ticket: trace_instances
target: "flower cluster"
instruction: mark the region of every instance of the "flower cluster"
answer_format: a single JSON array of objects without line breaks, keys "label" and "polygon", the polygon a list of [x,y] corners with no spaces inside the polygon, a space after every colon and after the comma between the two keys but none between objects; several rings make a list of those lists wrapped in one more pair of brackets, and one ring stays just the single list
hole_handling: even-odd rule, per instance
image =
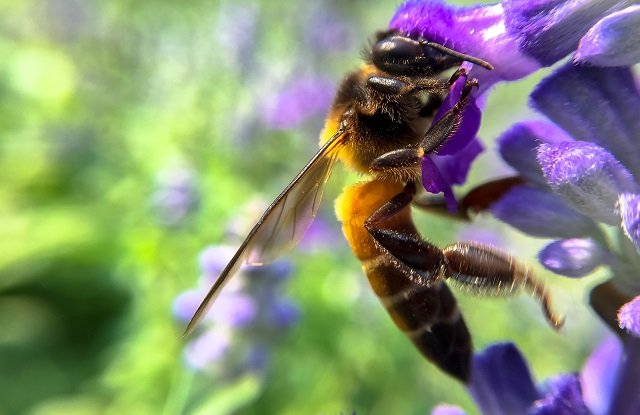
[{"label": "flower cluster", "polygon": [[[640,412],[637,396],[640,368],[640,319],[640,170],[637,162],[640,158],[640,91],[631,66],[640,61],[640,7],[635,0],[504,0],[499,4],[461,8],[452,7],[435,0],[411,0],[401,5],[389,26],[403,33],[437,42],[459,51],[491,62],[496,69],[490,72],[475,65],[469,73],[480,80],[480,88],[475,94],[476,101],[481,103],[487,91],[496,83],[515,80],[557,63],[568,55],[573,56],[538,85],[531,95],[531,105],[547,119],[516,123],[499,138],[499,150],[502,157],[518,174],[524,183],[512,189],[491,206],[490,211],[499,219],[532,236],[555,239],[538,254],[541,264],[555,273],[571,277],[582,277],[603,266],[607,266],[613,278],[591,290],[591,305],[618,334],[622,343],[609,343],[596,351],[580,375],[562,375],[550,380],[541,388],[534,384],[522,356],[512,345],[496,345],[476,356],[470,392],[484,414],[634,414]],[[464,413],[460,408],[442,405],[433,412],[439,415]],[[424,180],[427,191],[443,190]],[[471,163],[462,155],[461,165]]]},{"label": "flower cluster", "polygon": [[[491,62],[496,68],[493,72],[477,66],[468,71],[481,82],[476,96],[479,101],[495,82],[519,79],[543,67],[552,65],[573,52],[573,59],[540,84],[532,94],[532,105],[550,121],[529,121],[516,124],[500,138],[500,153],[527,183],[512,190],[492,206],[492,214],[529,235],[557,239],[540,252],[540,261],[545,267],[559,274],[576,277],[588,274],[601,265],[609,265],[614,276],[613,285],[629,300],[640,293],[640,276],[636,275],[640,265],[640,172],[636,163],[640,155],[640,122],[635,113],[640,104],[640,93],[629,65],[640,60],[640,45],[633,41],[640,30],[640,6],[624,0],[604,2],[595,0],[507,0],[495,5],[456,8],[434,0],[411,0],[400,6],[389,26],[411,36],[422,37]],[[449,201],[453,196],[446,184],[459,184],[464,181],[468,167],[475,156],[468,158],[458,145],[451,154],[455,165],[465,168],[458,181],[442,179],[427,160],[423,163],[424,185],[429,192],[442,192]],[[618,226],[618,248],[610,245],[600,224]],[[637,333],[638,317],[627,315],[623,326]],[[466,140],[474,140],[476,129],[467,134]],[[445,185],[434,186],[434,180]],[[470,117],[474,122],[480,115]]]},{"label": "flower cluster", "polygon": [[[601,266],[608,266],[613,277],[612,282],[620,292],[630,298],[640,294],[640,254],[640,241],[634,232],[640,218],[640,205],[638,197],[640,173],[636,161],[640,151],[640,127],[633,107],[640,104],[640,96],[631,69],[565,65],[540,83],[531,95],[531,102],[535,109],[552,121],[527,121],[516,124],[499,138],[501,156],[525,179],[525,184],[512,190],[490,208],[495,216],[529,235],[556,239],[538,253],[541,264],[555,273],[571,277],[583,277]],[[613,228],[616,245],[607,240]]]},{"label": "flower cluster", "polygon": [[[259,267],[245,266],[220,295],[206,316],[199,334],[185,347],[185,358],[189,367],[198,371],[212,369],[215,362],[222,361],[217,367],[224,367],[227,374],[234,375],[248,370],[262,372],[266,367],[271,347],[281,335],[297,321],[299,313],[297,306],[281,294],[283,285],[291,274],[291,263],[284,261],[278,261],[269,265]],[[219,245],[206,248],[201,254],[199,261],[202,275],[197,288],[183,292],[174,301],[174,313],[179,320],[186,323],[191,317],[209,288],[231,258],[235,250],[228,246]]]},{"label": "flower cluster", "polygon": [[[623,349],[621,342],[616,337],[607,337],[593,352],[582,369],[581,373],[572,373],[555,376],[538,385],[534,382],[526,361],[515,345],[508,343],[492,345],[474,356],[474,376],[468,390],[483,415],[578,415],[603,414],[632,415],[640,412],[640,397],[633,388],[640,380],[640,349],[638,344],[640,340],[631,338]],[[440,405],[433,409],[432,415],[465,415],[461,408],[450,405]]]}]

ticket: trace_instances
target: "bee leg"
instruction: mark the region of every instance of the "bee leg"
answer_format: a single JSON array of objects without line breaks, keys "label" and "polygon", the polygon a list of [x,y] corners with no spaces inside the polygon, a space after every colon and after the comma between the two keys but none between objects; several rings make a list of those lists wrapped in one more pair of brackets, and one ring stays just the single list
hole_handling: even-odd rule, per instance
[{"label": "bee leg", "polygon": [[445,258],[440,248],[423,240],[414,230],[399,230],[396,225],[393,230],[382,227],[385,223],[389,223],[396,219],[402,221],[401,217],[393,218],[410,205],[416,191],[415,182],[408,182],[401,193],[395,196],[367,218],[364,224],[366,229],[380,247],[389,254],[399,268],[414,281],[422,285],[429,286],[442,278],[445,264]]},{"label": "bee leg", "polygon": [[519,289],[523,288],[541,303],[544,316],[553,328],[558,329],[563,325],[564,319],[555,312],[551,305],[550,295],[544,284],[536,278],[533,272],[527,265],[520,263],[517,259],[505,252],[489,245],[471,242],[459,242],[445,247],[442,251],[447,263],[447,277],[457,283],[460,287],[468,290],[473,293],[491,296],[503,296],[511,294]]},{"label": "bee leg", "polygon": [[[457,103],[429,128],[419,147],[398,149],[384,154],[373,160],[370,166],[371,171],[375,173],[384,173],[388,174],[393,173],[402,177],[415,177],[421,167],[421,161],[424,155],[432,152],[440,146],[449,138],[454,134],[462,121],[462,111],[468,100],[468,96],[473,88],[478,86],[478,80],[474,78],[467,80],[460,97]],[[462,70],[457,70],[452,77],[456,79],[461,76],[466,76],[466,71]]]},{"label": "bee leg", "polygon": [[490,181],[482,184],[469,191],[462,199],[458,201],[458,211],[452,212],[447,208],[446,201],[442,195],[425,194],[413,200],[413,205],[428,212],[442,215],[456,219],[467,221],[472,220],[473,215],[487,210],[491,205],[499,200],[507,193],[516,186],[525,182],[520,176],[511,176]]},{"label": "bee leg", "polygon": [[[420,149],[424,154],[428,154],[432,152],[442,145],[445,141],[453,135],[462,121],[462,113],[464,108],[467,103],[469,95],[474,87],[478,87],[479,84],[476,78],[467,79],[457,103],[450,109],[428,129],[420,145]],[[463,76],[462,74],[457,76]]]}]

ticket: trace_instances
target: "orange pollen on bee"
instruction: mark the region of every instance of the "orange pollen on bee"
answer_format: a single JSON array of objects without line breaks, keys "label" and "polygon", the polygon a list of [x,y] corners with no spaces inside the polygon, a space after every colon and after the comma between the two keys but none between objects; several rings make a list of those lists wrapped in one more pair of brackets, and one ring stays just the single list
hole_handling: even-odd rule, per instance
[{"label": "orange pollen on bee", "polygon": [[[362,261],[374,259],[382,253],[364,226],[365,221],[378,209],[402,190],[403,184],[397,182],[379,179],[375,179],[370,181],[356,184],[345,188],[342,193],[336,200],[335,205],[336,215],[342,226],[344,234],[351,248],[357,257]],[[395,215],[384,223],[386,228],[402,228],[407,221],[411,221],[409,207],[407,209]]]}]

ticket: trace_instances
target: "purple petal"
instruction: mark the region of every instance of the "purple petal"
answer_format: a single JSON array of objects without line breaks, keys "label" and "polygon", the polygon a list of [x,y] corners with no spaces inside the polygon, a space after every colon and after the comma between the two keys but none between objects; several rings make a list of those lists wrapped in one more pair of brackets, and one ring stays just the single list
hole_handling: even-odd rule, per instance
[{"label": "purple petal", "polygon": [[538,147],[537,159],[542,168],[545,178],[554,191],[573,207],[584,214],[602,222],[613,225],[619,221],[615,211],[618,195],[623,192],[636,190],[637,186],[631,174],[606,150],[593,143],[579,141],[575,142],[564,142],[557,144],[544,144]]},{"label": "purple petal", "polygon": [[[470,95],[467,99],[467,102],[462,112],[462,120],[452,137],[448,138],[435,152],[439,155],[452,155],[456,154],[469,145],[471,141],[475,138],[480,126],[482,113],[477,105],[474,97]],[[434,123],[444,116],[444,114],[455,106],[458,102],[467,79],[466,77],[460,77],[454,84],[442,104],[434,118]],[[463,65],[462,67],[469,67],[473,65]]]},{"label": "purple petal", "polygon": [[329,221],[321,216],[317,216],[309,227],[299,244],[298,249],[311,252],[337,246],[344,242],[344,239],[338,227],[334,225],[335,220]]},{"label": "purple petal", "polygon": [[161,171],[156,179],[156,188],[151,196],[150,201],[151,207],[158,218],[163,224],[171,226],[179,225],[185,217],[195,209],[199,202],[199,196],[194,173],[191,169],[182,167],[178,168],[170,168]]},{"label": "purple petal", "polygon": [[254,344],[250,346],[250,347],[245,357],[245,364],[248,369],[255,371],[264,371],[267,366],[269,362],[270,352],[268,348],[263,345],[259,344]]},{"label": "purple petal", "polygon": [[296,78],[292,83],[276,94],[268,99],[264,106],[264,112],[262,117],[267,126],[274,129],[288,129],[295,128],[311,117],[324,115],[328,109],[332,99],[334,90],[333,83],[327,80],[308,77]]},{"label": "purple petal", "polygon": [[491,211],[497,218],[522,231],[533,236],[563,239],[577,237],[598,235],[599,231],[595,222],[588,217],[581,214],[565,204],[557,195],[539,189],[523,186],[517,186],[491,206]]},{"label": "purple petal", "polygon": [[224,292],[218,297],[208,313],[212,321],[236,328],[241,328],[247,326],[255,319],[257,312],[257,307],[253,298],[248,294],[231,292],[233,293]]},{"label": "purple petal", "polygon": [[581,40],[573,61],[586,62],[600,66],[629,66],[640,62],[640,27],[640,5],[634,5],[605,17],[592,27]]},{"label": "purple petal", "polygon": [[457,239],[463,241],[472,241],[491,246],[504,248],[505,244],[501,234],[496,231],[480,225],[470,225],[462,228],[459,233]]},{"label": "purple petal", "polygon": [[432,410],[431,415],[466,415],[465,411],[461,408],[456,406],[444,404],[439,404]]},{"label": "purple petal", "polygon": [[214,245],[206,248],[201,252],[198,258],[198,262],[201,270],[205,275],[215,278],[219,275],[235,253],[235,249],[226,245]]},{"label": "purple petal", "polygon": [[640,381],[640,339],[633,337],[629,337],[624,340],[624,354],[621,361],[617,375],[617,380],[608,410],[606,414],[625,415],[635,415],[640,414]]},{"label": "purple petal", "polygon": [[526,410],[539,395],[534,384],[526,362],[516,346],[510,343],[491,345],[481,353],[475,355],[473,363],[473,374],[469,388],[470,393],[483,414],[502,415],[525,414]]},{"label": "purple petal", "polygon": [[271,309],[269,310],[270,322],[273,326],[284,329],[289,328],[298,321],[300,314],[300,308],[293,302],[284,298],[280,298],[271,305]]},{"label": "purple petal", "polygon": [[481,143],[478,139],[473,139],[468,145],[453,155],[446,156],[436,155],[431,155],[431,158],[446,182],[450,185],[459,185],[464,184],[466,180],[473,161],[481,154],[484,149]]},{"label": "purple petal", "polygon": [[474,68],[473,76],[479,78],[482,93],[497,81],[519,79],[539,69],[539,64],[520,51],[515,38],[506,31],[503,6],[500,4],[462,8],[450,6],[436,0],[413,0],[406,2],[399,7],[391,21],[389,27],[415,38],[419,37],[442,44],[453,49],[490,62],[495,68],[492,72],[480,67]]},{"label": "purple petal", "polygon": [[625,234],[634,244],[639,253],[640,251],[640,195],[636,194],[624,193],[619,196],[618,205],[619,214],[622,220],[621,226]]},{"label": "purple petal", "polygon": [[592,353],[586,362],[582,370],[580,379],[582,387],[584,401],[594,414],[605,414],[607,409],[615,386],[617,370],[622,354],[622,347],[620,342],[615,336],[609,336],[599,344]]},{"label": "purple petal", "polygon": [[629,68],[605,68],[585,66],[575,66],[568,63],[539,84],[531,95],[532,105],[563,129],[575,139],[593,142],[606,149],[636,177],[640,177],[640,146],[636,143],[640,129],[640,118],[637,113],[640,106],[640,96],[633,76]]},{"label": "purple petal", "polygon": [[443,192],[448,209],[452,212],[457,212],[457,203],[451,187],[438,168],[431,156],[426,155],[422,160],[422,181],[423,185],[428,192],[436,194],[442,192]]},{"label": "purple petal", "polygon": [[563,240],[555,241],[545,247],[539,254],[539,260],[542,265],[549,270],[557,274],[572,277],[582,277],[588,275],[601,265],[604,265],[609,253],[597,243],[591,239],[572,238]]},{"label": "purple petal", "polygon": [[190,320],[207,292],[195,289],[182,292],[174,301],[172,307],[173,314],[182,321],[186,322]]},{"label": "purple petal", "polygon": [[516,124],[500,136],[499,141],[499,150],[502,157],[505,161],[526,179],[538,185],[546,187],[547,184],[539,164],[536,159],[537,150],[538,146],[545,143],[552,144],[574,140],[562,130],[551,123],[540,121],[527,121]]},{"label": "purple petal", "polygon": [[258,266],[248,266],[244,269],[244,273],[251,284],[262,286],[267,285],[273,287],[273,285],[288,280],[292,274],[293,270],[293,264],[287,260],[276,260],[274,262]]},{"label": "purple petal", "polygon": [[528,413],[532,415],[592,415],[583,400],[579,376],[576,374],[558,376],[547,381],[547,391],[542,399],[536,401]]},{"label": "purple petal", "polygon": [[627,1],[623,0],[609,0],[605,1],[597,0],[503,0],[506,28],[509,35],[517,38],[520,49],[543,65],[549,66],[576,50],[579,41],[589,28],[608,14],[620,9],[626,5]]},{"label": "purple petal", "polygon": [[634,299],[622,306],[618,312],[618,316],[619,326],[635,336],[640,337],[640,296],[634,297]]},{"label": "purple petal", "polygon": [[309,4],[304,13],[304,19],[300,22],[302,27],[299,29],[304,39],[305,46],[314,54],[320,57],[327,57],[328,54],[347,50],[354,44],[354,31],[352,26],[345,16],[330,4],[324,3],[318,3],[314,4]]},{"label": "purple petal", "polygon": [[225,330],[209,330],[187,345],[184,352],[186,361],[189,367],[196,370],[202,370],[213,363],[219,360],[227,351],[231,343],[231,333]]}]

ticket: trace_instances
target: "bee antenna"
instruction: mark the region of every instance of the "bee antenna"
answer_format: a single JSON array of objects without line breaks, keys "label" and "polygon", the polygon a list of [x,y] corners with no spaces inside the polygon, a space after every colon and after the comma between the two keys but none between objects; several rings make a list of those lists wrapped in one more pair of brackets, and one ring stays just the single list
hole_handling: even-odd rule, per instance
[{"label": "bee antenna", "polygon": [[489,70],[493,70],[495,68],[490,63],[479,58],[474,57],[466,54],[461,53],[437,43],[428,41],[424,43],[428,46],[438,50],[449,55],[456,57],[460,59],[471,63],[476,64],[484,68]]}]

